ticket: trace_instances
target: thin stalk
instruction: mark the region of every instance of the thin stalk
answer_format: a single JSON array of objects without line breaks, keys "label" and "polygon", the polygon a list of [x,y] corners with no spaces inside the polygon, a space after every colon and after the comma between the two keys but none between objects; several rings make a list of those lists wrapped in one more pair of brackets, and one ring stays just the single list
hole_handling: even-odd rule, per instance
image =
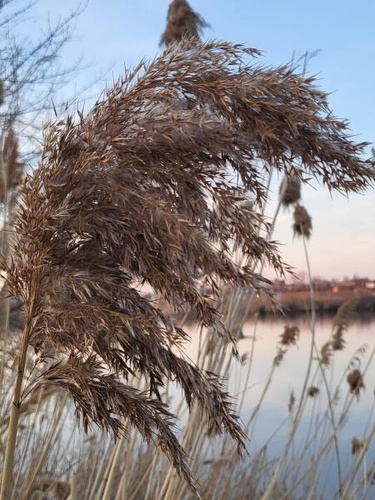
[{"label": "thin stalk", "polygon": [[112,489],[114,481],[117,471],[117,467],[120,459],[120,455],[122,448],[122,439],[119,439],[116,444],[115,447],[112,461],[111,462],[111,467],[108,476],[104,492],[103,493],[102,500],[110,500],[112,493]]},{"label": "thin stalk", "polygon": [[[135,500],[138,498],[138,494],[139,490],[143,484],[147,481],[147,490],[144,498],[149,498],[150,488],[152,481],[153,476],[155,472],[157,460],[160,459],[160,455],[161,454],[157,453],[138,482],[136,486],[132,492],[128,500]],[[121,497],[121,491],[119,488],[119,492],[115,500],[121,500],[124,496]],[[123,490],[124,495],[125,490]]]},{"label": "thin stalk", "polygon": [[337,432],[337,428],[332,398],[330,396],[330,392],[328,382],[325,375],[324,369],[319,362],[319,366],[321,370],[321,373],[325,389],[326,389],[328,404],[328,409],[332,426],[333,435],[336,461],[338,478],[339,486],[339,495],[341,494],[342,476],[340,456],[339,449]]},{"label": "thin stalk", "polygon": [[280,456],[277,464],[269,484],[266,489],[261,498],[263,500],[269,499],[271,495],[277,480],[278,475],[281,467],[284,463],[297,430],[299,425],[306,398],[305,397],[307,388],[309,381],[312,368],[316,331],[315,330],[316,322],[315,301],[315,297],[309,256],[307,250],[306,238],[302,236],[304,251],[309,279],[311,314],[310,322],[311,334],[312,332],[310,347],[309,360],[297,409],[290,432],[288,440],[281,455]]},{"label": "thin stalk", "polygon": [[[2,227],[1,250],[1,254],[3,258],[7,256],[7,250],[8,244],[7,240],[8,228],[9,204],[8,187],[8,166],[4,160],[3,149],[4,151],[4,131],[1,138],[0,168],[4,194],[4,202]],[[8,297],[2,299],[2,302],[0,320],[0,335],[4,340],[7,337],[9,328],[10,302]],[[2,349],[2,361],[0,369],[1,371],[0,380],[3,380],[5,364],[6,349]]]},{"label": "thin stalk", "polygon": [[100,479],[99,487],[96,493],[95,499],[98,500],[102,500],[104,492],[106,489],[109,478],[113,465],[116,448],[116,446],[117,445],[113,446],[111,451],[107,454],[107,465],[106,465],[104,473],[101,474]]},{"label": "thin stalk", "polygon": [[71,485],[70,496],[70,500],[79,500],[78,491],[79,490],[78,485],[77,473],[72,473],[71,478]]},{"label": "thin stalk", "polygon": [[56,444],[55,438],[61,430],[61,427],[59,430],[59,422],[61,422],[62,417],[64,410],[64,404],[67,399],[67,395],[64,395],[63,401],[59,401],[59,405],[57,407],[57,412],[54,416],[53,420],[49,434],[46,438],[45,442],[43,443],[41,452],[38,455],[38,460],[33,465],[32,469],[28,471],[26,478],[26,484],[24,489],[22,493],[22,498],[26,499],[31,497],[32,489],[35,480],[45,464],[54,444]]},{"label": "thin stalk", "polygon": [[32,312],[27,315],[27,321],[24,330],[22,339],[20,356],[19,360],[17,377],[14,392],[10,413],[10,418],[8,428],[6,448],[3,469],[0,496],[0,500],[8,500],[11,498],[12,480],[13,476],[14,460],[18,430],[19,420],[21,412],[22,389],[28,350],[29,339],[32,328],[33,315]]}]

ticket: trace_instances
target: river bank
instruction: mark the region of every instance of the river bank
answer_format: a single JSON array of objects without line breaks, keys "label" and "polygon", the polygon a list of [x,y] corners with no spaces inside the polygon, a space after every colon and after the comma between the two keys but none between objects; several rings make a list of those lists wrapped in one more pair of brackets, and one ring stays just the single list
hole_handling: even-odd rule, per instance
[{"label": "river bank", "polygon": [[315,290],[312,301],[310,291],[306,290],[300,291],[291,291],[279,292],[275,296],[280,306],[280,310],[275,310],[268,298],[258,297],[254,302],[251,308],[252,313],[256,312],[261,316],[277,315],[288,316],[295,316],[303,314],[310,313],[313,306],[317,314],[322,315],[335,315],[339,307],[348,301],[352,302],[353,309],[356,313],[365,314],[375,314],[375,291],[361,290],[344,290],[336,292],[329,290]]}]

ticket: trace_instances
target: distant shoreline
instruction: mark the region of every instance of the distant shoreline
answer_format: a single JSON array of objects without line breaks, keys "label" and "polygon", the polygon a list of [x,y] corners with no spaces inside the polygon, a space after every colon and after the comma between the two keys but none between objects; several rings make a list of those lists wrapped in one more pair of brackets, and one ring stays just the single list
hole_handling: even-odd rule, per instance
[{"label": "distant shoreline", "polygon": [[[363,290],[345,290],[334,292],[330,290],[318,290],[314,292],[314,305],[316,314],[321,315],[334,316],[341,305],[349,301],[352,303],[353,313],[366,314],[375,314],[375,291]],[[268,298],[259,298],[254,301],[254,305],[250,308],[252,313],[257,313],[261,316],[267,316],[271,315],[291,317],[298,316],[302,314],[311,313],[312,305],[310,293],[307,289],[302,291],[288,291],[276,293],[275,297],[280,305],[280,310],[275,309]]]}]

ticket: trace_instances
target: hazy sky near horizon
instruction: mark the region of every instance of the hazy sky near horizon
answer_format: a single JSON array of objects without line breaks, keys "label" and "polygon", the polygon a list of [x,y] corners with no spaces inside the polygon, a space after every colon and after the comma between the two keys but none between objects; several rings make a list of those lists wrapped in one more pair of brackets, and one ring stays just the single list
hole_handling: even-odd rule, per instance
[{"label": "hazy sky near horizon", "polygon": [[[308,62],[308,74],[317,75],[319,87],[330,93],[330,103],[335,115],[349,120],[355,141],[375,142],[375,94],[374,90],[375,70],[375,0],[339,0],[304,2],[293,0],[265,0],[258,2],[247,0],[190,0],[190,5],[212,26],[205,31],[204,38],[227,40],[263,50],[262,63],[267,66],[277,66],[299,58],[306,52],[320,51]],[[107,76],[108,85],[124,72],[124,67],[131,68],[142,58],[151,59],[160,51],[159,45],[160,35],[164,29],[169,0],[140,0],[136,1],[116,0],[88,0],[87,6],[77,20],[74,38],[62,55],[62,63],[67,63],[82,55],[86,67],[77,77],[73,85],[78,91],[96,79],[101,80],[89,92],[92,97],[105,87],[103,75]],[[352,195],[349,200],[339,195],[330,196],[324,189],[304,188],[303,201],[313,220],[313,232],[308,249],[313,276],[331,278],[358,275],[375,279],[375,190],[369,191],[362,195]],[[302,242],[292,237],[292,213],[285,212],[280,215],[275,238],[282,243],[282,253],[285,260],[299,271],[306,272],[306,266]],[[28,27],[31,31],[40,29],[49,14],[52,21],[77,6],[79,0],[67,0],[60,2],[40,0]],[[276,197],[278,187],[276,182],[273,189]]]}]

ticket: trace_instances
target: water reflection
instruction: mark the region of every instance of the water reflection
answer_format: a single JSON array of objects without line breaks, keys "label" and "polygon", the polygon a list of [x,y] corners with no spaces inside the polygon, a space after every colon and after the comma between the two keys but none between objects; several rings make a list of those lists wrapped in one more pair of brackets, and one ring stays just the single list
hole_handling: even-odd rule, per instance
[{"label": "water reflection", "polygon": [[[303,397],[302,414],[296,434],[291,445],[289,455],[298,455],[305,446],[309,451],[301,455],[301,467],[308,462],[319,458],[320,453],[325,453],[324,468],[319,474],[318,490],[329,499],[334,494],[337,483],[337,463],[332,438],[334,426],[337,431],[337,449],[343,478],[348,474],[356,458],[352,453],[352,443],[353,437],[361,441],[375,424],[374,405],[375,372],[373,360],[375,345],[375,317],[363,317],[350,325],[344,336],[345,346],[343,350],[334,352],[329,365],[322,370],[319,361],[320,350],[332,333],[332,318],[319,318],[313,328],[305,318],[287,320],[276,319],[246,323],[243,330],[245,337],[239,341],[239,351],[241,356],[247,355],[251,360],[250,364],[232,363],[228,377],[229,392],[237,397],[243,422],[248,426],[251,439],[249,452],[254,455],[267,444],[268,457],[278,457],[287,442],[293,420],[296,416],[307,369],[310,359],[312,330],[315,337],[315,347],[310,376],[306,386],[319,387],[319,395]],[[274,367],[274,360],[278,350],[280,336],[288,323],[299,328],[300,334],[296,345],[289,346],[285,355],[279,366]],[[363,372],[365,388],[357,398],[350,391],[346,376],[355,368]],[[198,333],[191,327],[190,332],[192,343],[186,347],[189,355],[194,361],[198,353]],[[371,444],[367,452],[367,465],[375,458],[375,450]],[[360,468],[358,475],[367,472]],[[328,448],[326,442],[332,443]]]}]

